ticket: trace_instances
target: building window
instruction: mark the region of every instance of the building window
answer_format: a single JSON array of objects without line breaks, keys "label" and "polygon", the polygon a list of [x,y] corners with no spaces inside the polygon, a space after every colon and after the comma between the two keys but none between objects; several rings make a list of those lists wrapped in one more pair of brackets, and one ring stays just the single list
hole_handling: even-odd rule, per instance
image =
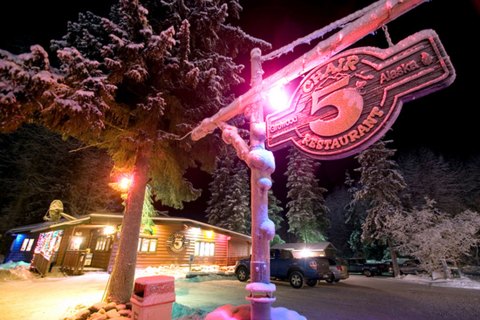
[{"label": "building window", "polygon": [[99,237],[98,237],[96,242],[95,249],[97,251],[106,251],[110,250],[111,244],[111,237],[101,236]]},{"label": "building window", "polygon": [[34,239],[32,238],[25,238],[22,243],[22,245],[20,249],[20,251],[31,251],[34,241]]},{"label": "building window", "polygon": [[137,251],[140,252],[156,252],[157,244],[157,238],[141,238],[143,237],[139,238],[138,249]]},{"label": "building window", "polygon": [[208,242],[199,241],[195,242],[195,256],[214,256],[215,250],[215,246],[214,242]]}]

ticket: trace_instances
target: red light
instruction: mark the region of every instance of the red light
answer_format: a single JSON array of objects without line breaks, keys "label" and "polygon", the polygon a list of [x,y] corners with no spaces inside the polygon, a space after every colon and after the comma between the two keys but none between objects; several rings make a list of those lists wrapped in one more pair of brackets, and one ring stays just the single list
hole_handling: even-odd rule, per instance
[{"label": "red light", "polygon": [[125,192],[129,189],[133,182],[133,178],[130,176],[122,176],[118,184],[120,189]]}]

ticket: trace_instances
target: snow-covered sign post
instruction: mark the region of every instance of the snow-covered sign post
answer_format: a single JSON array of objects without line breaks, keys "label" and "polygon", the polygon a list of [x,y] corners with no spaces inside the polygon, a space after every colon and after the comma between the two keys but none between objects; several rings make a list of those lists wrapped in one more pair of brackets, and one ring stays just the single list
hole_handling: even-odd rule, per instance
[{"label": "snow-covered sign post", "polygon": [[[246,297],[250,302],[250,320],[286,319],[284,308],[271,308],[274,298],[275,285],[270,283],[269,244],[275,233],[274,223],[268,218],[268,191],[271,187],[271,175],[275,168],[273,153],[265,149],[265,141],[270,149],[279,148],[291,143],[313,158],[329,160],[342,158],[359,152],[378,140],[390,128],[400,112],[402,102],[423,95],[450,84],[455,79],[455,72],[436,34],[431,30],[422,31],[385,50],[373,48],[358,48],[347,51],[337,56],[334,55],[385,24],[427,0],[386,1],[382,0],[307,36],[264,57],[258,48],[251,51],[252,88],[213,116],[205,119],[192,131],[191,138],[197,141],[217,128],[221,128],[223,141],[234,146],[239,157],[246,162],[251,171],[251,200],[252,232],[251,281],[245,288],[251,293]],[[267,78],[262,80],[262,62],[293,50],[298,43],[310,43],[315,38],[344,25],[342,30],[333,35],[299,58]],[[287,83],[309,72],[296,91],[289,110],[264,117],[263,96],[270,89]],[[250,146],[239,135],[236,128],[225,123],[242,112],[250,121]],[[287,319],[305,319],[292,310]]]}]

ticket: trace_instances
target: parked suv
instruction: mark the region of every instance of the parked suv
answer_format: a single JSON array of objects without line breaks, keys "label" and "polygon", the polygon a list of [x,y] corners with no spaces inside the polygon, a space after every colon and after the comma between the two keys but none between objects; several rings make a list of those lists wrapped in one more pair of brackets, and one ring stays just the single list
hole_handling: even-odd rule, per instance
[{"label": "parked suv", "polygon": [[[281,249],[270,249],[270,274],[271,278],[281,280],[288,280],[291,286],[297,289],[303,287],[304,283],[312,287],[316,285],[318,280],[324,280],[331,279],[334,275],[330,269],[330,265],[328,259],[324,257],[302,257],[300,252],[291,250]],[[236,276],[239,281],[247,281],[250,274],[250,258],[247,259],[239,260],[235,267],[235,272]]]},{"label": "parked suv", "polygon": [[371,277],[377,275],[382,275],[382,273],[389,273],[389,265],[385,263],[381,263],[377,262],[376,263],[368,262],[363,258],[351,258],[347,260],[349,273],[361,273],[367,277]]},{"label": "parked suv", "polygon": [[349,278],[349,274],[347,262],[344,259],[340,258],[329,258],[330,269],[332,272],[332,276],[330,279],[326,279],[327,283],[337,282]]}]

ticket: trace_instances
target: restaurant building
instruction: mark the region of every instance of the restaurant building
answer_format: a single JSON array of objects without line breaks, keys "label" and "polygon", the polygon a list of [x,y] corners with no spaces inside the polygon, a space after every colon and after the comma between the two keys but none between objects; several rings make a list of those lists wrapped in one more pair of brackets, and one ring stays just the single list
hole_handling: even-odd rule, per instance
[{"label": "restaurant building", "polygon": [[[6,255],[5,262],[12,261],[20,261],[31,262],[31,268],[38,272],[45,277],[53,266],[60,266],[62,270],[70,274],[82,274],[84,267],[95,268],[111,272],[118,248],[119,234],[122,224],[123,215],[118,213],[92,213],[78,218],[68,216],[57,221],[50,221],[11,229],[6,233],[14,238],[9,251]],[[234,265],[236,260],[251,255],[251,237],[246,235],[187,218],[171,217],[152,217],[154,225],[150,233],[140,233],[137,256],[137,268],[141,268],[161,266],[209,266],[213,265],[222,266]]]}]

